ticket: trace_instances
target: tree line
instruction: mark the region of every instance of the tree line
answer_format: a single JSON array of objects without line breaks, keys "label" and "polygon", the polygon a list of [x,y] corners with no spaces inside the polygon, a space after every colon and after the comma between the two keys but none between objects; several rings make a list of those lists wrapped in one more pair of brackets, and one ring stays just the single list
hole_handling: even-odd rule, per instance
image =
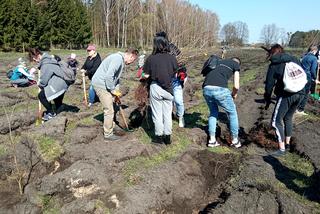
[{"label": "tree line", "polygon": [[320,43],[320,30],[312,30],[307,32],[297,31],[294,33],[285,31],[284,28],[280,28],[275,25],[277,24],[271,24],[267,25],[264,25],[261,31],[261,39],[260,37],[261,42],[265,44],[267,46],[269,46],[274,43],[279,43],[284,46],[287,46],[295,48],[306,48],[312,45],[319,45]]},{"label": "tree line", "polygon": [[[237,46],[242,46],[248,43],[249,31],[246,23],[239,21],[228,23],[221,27],[218,15],[211,11],[202,9],[197,5],[193,5],[187,1],[179,0],[1,0],[0,15],[0,47],[4,50],[12,50],[23,51],[26,47],[35,46],[45,49],[54,48],[82,48],[91,42],[103,47],[114,47],[121,48],[132,46],[143,48],[152,46],[155,32],[160,31],[167,31],[170,41],[181,47],[195,47],[199,48],[213,46],[219,44]],[[276,42],[285,46],[296,47],[306,47],[313,43],[320,43],[320,32],[316,30],[308,32],[286,32],[283,28],[279,28],[274,24],[262,26],[260,42],[268,46]]]},{"label": "tree line", "polygon": [[211,46],[217,43],[218,39],[218,33],[220,26],[218,16],[214,13],[210,11],[201,9],[197,6],[193,5],[186,1],[176,0],[110,0],[96,0],[94,1],[86,1],[91,15],[92,30],[95,43],[107,47],[124,47],[134,45],[141,48],[152,45],[155,32],[162,30],[168,32],[170,40],[179,46],[183,47],[187,46],[192,47],[198,47]]},{"label": "tree line", "polygon": [[92,40],[92,36],[91,27],[87,13],[87,9],[82,0],[1,0],[0,15],[0,46],[4,50],[10,50],[23,51],[27,47],[32,47],[36,46],[43,49],[54,48],[81,48]]},{"label": "tree line", "polygon": [[180,46],[200,47],[211,46],[217,43],[218,39],[218,33],[220,26],[218,16],[214,13],[208,10],[204,10],[185,1],[177,0],[67,0],[1,0],[0,17],[0,47],[4,50],[16,50],[20,51],[30,46],[37,46],[43,48],[80,48],[91,42],[95,43],[102,47],[125,47],[133,45],[139,47],[152,46],[154,33],[160,30],[169,32],[170,40]]}]

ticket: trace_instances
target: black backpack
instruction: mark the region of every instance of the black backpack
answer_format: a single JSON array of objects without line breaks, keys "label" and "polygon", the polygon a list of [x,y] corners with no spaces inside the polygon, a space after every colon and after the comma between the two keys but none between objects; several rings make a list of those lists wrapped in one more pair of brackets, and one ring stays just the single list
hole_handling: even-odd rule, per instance
[{"label": "black backpack", "polygon": [[13,70],[11,69],[9,70],[8,70],[6,74],[9,79],[11,79],[11,78],[13,74]]},{"label": "black backpack", "polygon": [[204,64],[201,72],[202,75],[205,76],[211,71],[213,70],[218,66],[221,59],[220,57],[215,55],[211,55]]}]

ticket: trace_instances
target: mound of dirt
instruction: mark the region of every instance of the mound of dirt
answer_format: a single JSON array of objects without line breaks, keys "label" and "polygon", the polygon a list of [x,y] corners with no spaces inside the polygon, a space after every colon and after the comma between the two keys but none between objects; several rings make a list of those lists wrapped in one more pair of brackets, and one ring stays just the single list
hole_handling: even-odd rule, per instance
[{"label": "mound of dirt", "polygon": [[[220,196],[219,200],[214,201],[205,208],[202,213],[281,213],[288,214],[293,213],[311,213],[314,208],[302,204],[299,202],[297,197],[290,196],[279,184],[279,177],[290,175],[292,172],[288,169],[283,167],[279,161],[266,153],[265,150],[254,145],[250,146],[251,155],[249,155],[242,161],[246,163],[242,167],[241,171],[235,180],[231,180],[225,190]],[[280,180],[286,185],[293,180]]]}]

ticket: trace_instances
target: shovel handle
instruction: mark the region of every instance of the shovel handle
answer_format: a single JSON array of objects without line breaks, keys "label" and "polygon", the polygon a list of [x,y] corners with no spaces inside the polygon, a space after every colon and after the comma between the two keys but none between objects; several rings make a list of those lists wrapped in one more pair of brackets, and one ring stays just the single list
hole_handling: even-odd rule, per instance
[{"label": "shovel handle", "polygon": [[83,86],[84,98],[84,103],[86,107],[88,104],[86,90],[85,76],[83,74],[82,78],[83,82]]}]

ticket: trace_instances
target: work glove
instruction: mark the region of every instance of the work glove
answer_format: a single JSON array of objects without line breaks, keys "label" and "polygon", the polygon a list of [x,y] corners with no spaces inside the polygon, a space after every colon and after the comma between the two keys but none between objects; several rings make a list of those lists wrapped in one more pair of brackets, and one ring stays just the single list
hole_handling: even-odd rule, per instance
[{"label": "work glove", "polygon": [[121,97],[122,95],[121,91],[118,89],[114,90],[111,92],[115,97]]},{"label": "work glove", "polygon": [[263,109],[267,110],[269,107],[271,103],[271,97],[269,96],[265,93],[264,96],[265,104],[265,108]]}]

